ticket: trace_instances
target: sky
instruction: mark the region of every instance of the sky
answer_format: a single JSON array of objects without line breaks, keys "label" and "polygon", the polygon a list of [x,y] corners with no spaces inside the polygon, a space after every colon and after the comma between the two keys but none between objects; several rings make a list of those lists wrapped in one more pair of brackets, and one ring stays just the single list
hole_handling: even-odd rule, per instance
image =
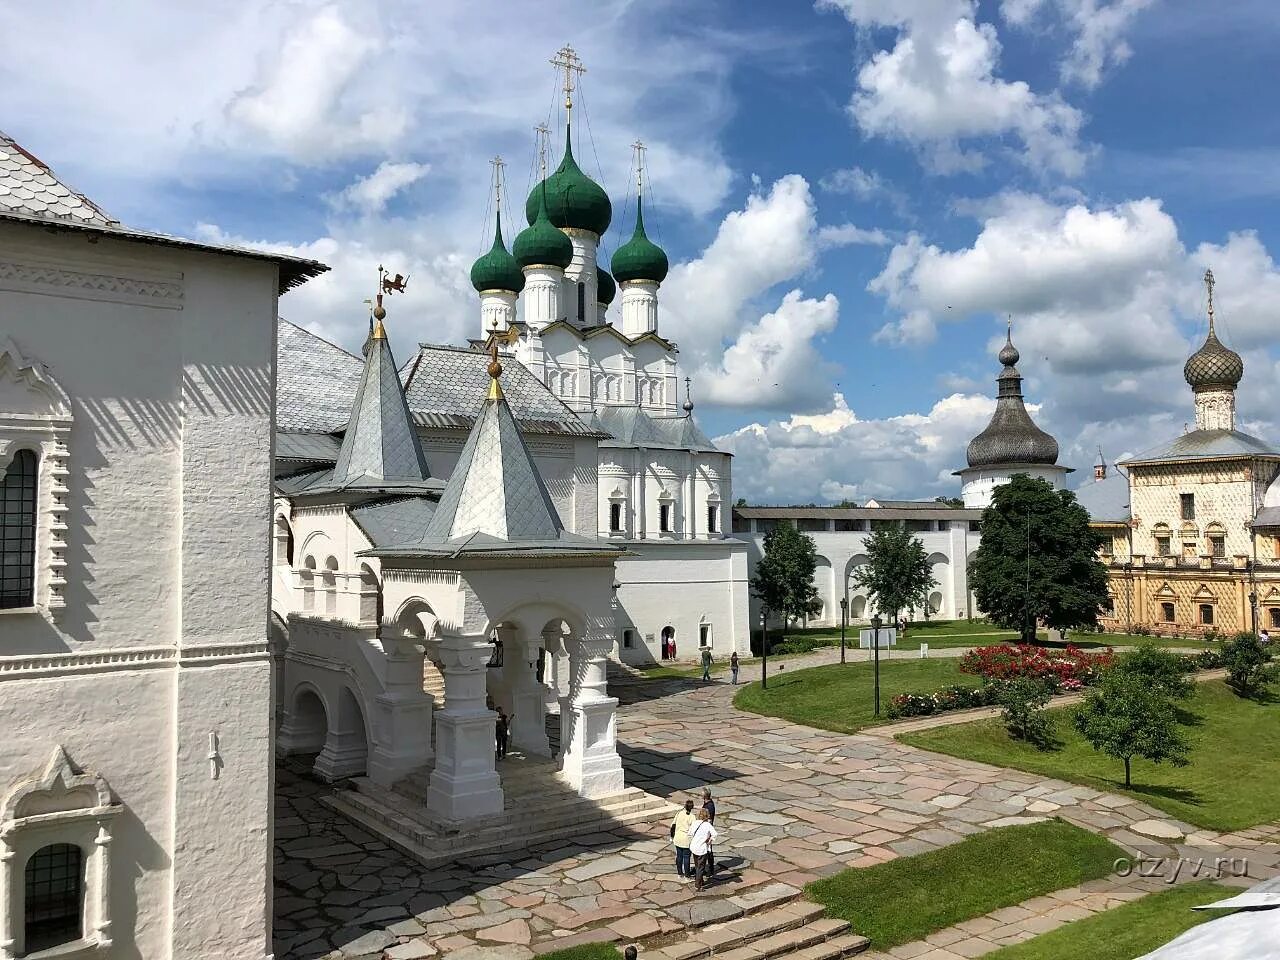
[{"label": "sky", "polygon": [[[478,301],[466,274],[491,237],[490,157],[506,159],[508,238],[536,170],[533,127],[547,121],[560,154],[565,119],[550,58],[568,42],[587,65],[575,112],[574,153],[613,198],[614,221],[601,246],[609,253],[629,236],[634,220],[630,143],[647,144],[646,224],[673,264],[659,295],[659,332],[677,342],[700,424],[734,455],[734,494],[757,504],[957,496],[966,443],[991,417],[999,346],[1011,321],[1030,408],[1084,484],[1100,451],[1112,463],[1182,432],[1195,415],[1181,365],[1206,335],[1204,269],[1213,267],[1219,336],[1246,360],[1238,401],[1240,428],[1280,444],[1280,115],[1274,109],[1280,12],[1273,0],[1236,0],[1225,6],[1181,0],[534,0],[517,5],[486,0],[224,0],[216,4],[65,0],[56,57],[18,30],[0,34],[0,127],[115,216],[134,226],[312,257],[334,269],[281,299],[280,314],[352,349],[361,344],[378,263],[411,276],[408,292],[388,305],[391,341],[402,357],[419,341],[455,344],[479,333]],[[0,0],[14,23],[31,0]]]}]

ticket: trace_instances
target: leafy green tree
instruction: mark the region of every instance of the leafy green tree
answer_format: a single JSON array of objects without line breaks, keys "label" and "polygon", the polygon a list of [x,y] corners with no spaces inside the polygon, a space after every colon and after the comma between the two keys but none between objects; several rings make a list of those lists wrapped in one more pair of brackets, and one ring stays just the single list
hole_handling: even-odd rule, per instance
[{"label": "leafy green tree", "polygon": [[1073,717],[1074,726],[1096,749],[1123,762],[1125,770],[1125,787],[1131,787],[1131,762],[1135,756],[1157,763],[1169,762],[1176,766],[1186,766],[1189,746],[1180,728],[1173,702],[1163,689],[1138,674],[1121,670],[1108,670],[1098,689],[1090,693]]},{"label": "leafy green tree", "polygon": [[1253,634],[1244,634],[1222,644],[1221,651],[1222,662],[1228,673],[1227,684],[1241,697],[1252,697],[1276,680],[1277,669],[1273,662],[1273,652]]},{"label": "leafy green tree", "polygon": [[1046,683],[1033,677],[1022,676],[1011,679],[1000,684],[997,699],[1002,708],[1002,718],[1010,737],[1042,747],[1048,746],[1053,737],[1055,722],[1045,709],[1050,697],[1050,689]]},{"label": "leafy green tree", "polygon": [[1144,643],[1119,656],[1111,669],[1134,676],[1159,689],[1167,696],[1175,700],[1187,700],[1193,695],[1194,684],[1187,674],[1188,662],[1180,655],[1148,643]]},{"label": "leafy green tree", "polygon": [[750,582],[751,591],[769,611],[783,617],[784,622],[816,614],[821,608],[821,601],[813,581],[817,564],[816,546],[813,538],[798,531],[790,522],[780,521],[764,536],[764,553]]},{"label": "leafy green tree", "polygon": [[980,609],[998,626],[1021,631],[1023,642],[1034,643],[1037,620],[1043,620],[1050,628],[1064,630],[1070,628],[1097,629],[1099,612],[1108,601],[1107,572],[1097,555],[1099,536],[1090,528],[1088,514],[1070,491],[1054,489],[1047,481],[1018,474],[995,490],[991,504],[984,512],[981,523],[981,539],[972,569],[975,599]]},{"label": "leafy green tree", "polygon": [[873,531],[864,543],[868,562],[856,568],[851,578],[855,585],[864,589],[878,610],[890,614],[896,622],[900,612],[915,607],[928,608],[928,592],[937,585],[923,543],[911,533],[895,525]]}]

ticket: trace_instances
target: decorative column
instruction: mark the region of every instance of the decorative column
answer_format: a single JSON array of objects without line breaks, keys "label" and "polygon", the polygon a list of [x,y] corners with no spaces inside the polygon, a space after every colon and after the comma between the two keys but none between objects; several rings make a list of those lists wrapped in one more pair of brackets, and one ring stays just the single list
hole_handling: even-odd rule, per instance
[{"label": "decorative column", "polygon": [[634,337],[657,330],[657,296],[659,284],[650,280],[628,280],[621,283],[621,331],[628,336]]},{"label": "decorative column", "polygon": [[12,960],[16,946],[15,919],[19,911],[19,902],[16,892],[20,888],[15,886],[22,881],[14,877],[16,855],[7,836],[0,834],[0,960]]},{"label": "decorative column", "polygon": [[[375,727],[379,732],[378,740],[373,746],[368,757],[368,775],[378,784],[389,787],[428,763],[432,755],[430,740],[432,713],[432,699],[423,689],[424,656],[417,638],[390,638],[383,636],[381,643],[385,658],[385,691],[375,699],[379,720]],[[384,633],[396,629],[388,624],[383,624]]]},{"label": "decorative column", "polygon": [[[592,231],[583,228],[565,227],[561,230],[569,237],[573,248],[573,258],[564,272],[566,291],[573,287],[573,296],[563,303],[563,314],[580,325],[584,323],[588,325],[597,322],[598,313],[597,300],[598,294],[597,263],[596,259],[599,236]],[[579,320],[576,286],[579,282],[585,287],[583,299],[584,316]]]},{"label": "decorative column", "polygon": [[516,316],[516,294],[510,291],[491,289],[480,292],[481,320],[481,338],[487,338],[493,331],[504,332],[511,326]]},{"label": "decorative column", "polygon": [[522,296],[524,307],[524,321],[531,330],[540,331],[547,325],[564,316],[561,300],[564,271],[558,267],[550,265],[534,265],[524,268],[526,284]]},{"label": "decorative column", "polygon": [[571,679],[569,696],[563,699],[561,718],[562,740],[560,767],[567,781],[585,798],[608,796],[622,791],[626,785],[622,765],[616,749],[616,698],[608,697],[606,691],[606,659],[614,644],[611,637],[594,637],[568,641]]},{"label": "decorative column", "polygon": [[100,817],[97,822],[97,833],[95,839],[98,879],[95,929],[96,933],[96,943],[100,949],[108,949],[112,944],[110,902],[110,847],[112,840],[108,817]]},{"label": "decorative column", "polygon": [[513,716],[511,734],[512,745],[530,756],[551,757],[552,753],[546,733],[546,706],[544,689],[537,681],[536,674],[539,651],[543,647],[539,636],[517,635],[513,632],[505,655],[513,682],[511,691]]},{"label": "decorative column", "polygon": [[500,814],[505,806],[500,779],[495,768],[495,713],[486,708],[486,668],[493,650],[486,636],[444,635],[439,642],[440,661],[445,685],[444,708],[436,713],[436,762],[427,791],[427,807],[432,813],[449,820],[461,820]]}]

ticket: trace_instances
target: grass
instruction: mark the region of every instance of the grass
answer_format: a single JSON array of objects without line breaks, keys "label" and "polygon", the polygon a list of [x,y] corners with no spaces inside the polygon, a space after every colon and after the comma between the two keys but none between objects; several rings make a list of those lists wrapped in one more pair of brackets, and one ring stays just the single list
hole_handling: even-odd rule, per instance
[{"label": "grass", "polygon": [[556,951],[540,955],[542,960],[620,960],[622,953],[617,948],[610,944],[588,944]]},{"label": "grass", "polygon": [[1239,698],[1221,680],[1198,683],[1194,697],[1186,705],[1187,733],[1192,743],[1189,765],[1181,768],[1134,759],[1132,789],[1123,788],[1123,763],[1096,751],[1071,727],[1071,707],[1055,709],[1057,745],[1045,751],[1010,739],[999,720],[981,720],[901,734],[897,739],[927,750],[1053,777],[1140,799],[1186,822],[1210,829],[1229,831],[1276,819],[1280,814],[1280,803],[1275,786],[1280,780],[1280,697],[1267,702]]},{"label": "grass", "polygon": [[1166,943],[1193,926],[1226,915],[1221,911],[1194,911],[1193,907],[1223,899],[1241,892],[1210,881],[1199,881],[1152,894],[1114,909],[1072,923],[1024,942],[984,955],[987,960],[1075,960],[1085,956],[1092,960],[1132,960]]},{"label": "grass", "polygon": [[895,660],[892,665],[881,669],[881,719],[874,717],[873,663],[834,664],[770,674],[767,689],[761,689],[758,680],[743,687],[735,697],[734,706],[741,710],[842,733],[851,733],[872,725],[888,722],[883,715],[892,696],[906,692],[928,692],[952,684],[978,685],[980,678],[959,673],[957,659],[916,659]]},{"label": "grass", "polygon": [[860,869],[856,867],[807,885],[806,896],[824,905],[829,916],[849,921],[853,929],[870,939],[874,948],[881,950],[920,939],[931,933],[1000,908],[1109,874],[1124,851],[1105,839],[1059,820],[992,829],[938,850]]}]

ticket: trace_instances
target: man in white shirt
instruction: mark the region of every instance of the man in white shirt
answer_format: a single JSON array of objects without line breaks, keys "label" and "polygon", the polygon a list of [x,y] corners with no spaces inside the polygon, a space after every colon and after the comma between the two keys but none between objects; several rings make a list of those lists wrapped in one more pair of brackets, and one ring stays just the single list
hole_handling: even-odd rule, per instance
[{"label": "man in white shirt", "polygon": [[695,864],[695,888],[700,891],[703,887],[705,878],[709,878],[713,846],[718,835],[716,829],[710,821],[708,812],[705,808],[697,810],[697,818],[689,832],[690,848]]}]

